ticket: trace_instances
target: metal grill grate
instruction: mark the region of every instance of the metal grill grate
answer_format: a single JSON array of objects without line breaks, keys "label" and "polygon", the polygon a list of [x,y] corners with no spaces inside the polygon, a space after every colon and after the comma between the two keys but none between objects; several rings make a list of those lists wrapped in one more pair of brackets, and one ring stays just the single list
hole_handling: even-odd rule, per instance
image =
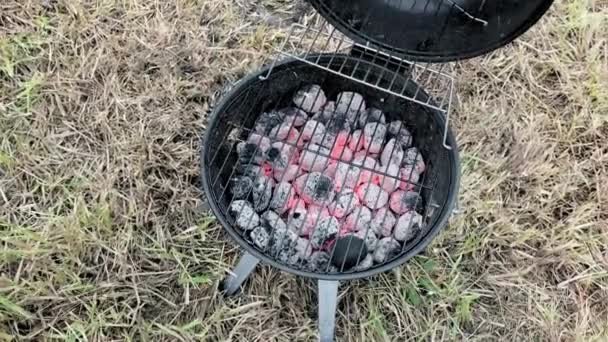
[{"label": "metal grill grate", "polygon": [[[443,144],[445,148],[452,149],[447,143],[447,128],[449,124],[455,84],[453,73],[453,65],[449,63],[422,63],[404,60],[392,49],[377,49],[369,43],[363,45],[355,42],[340,32],[319,16],[315,16],[308,25],[300,24],[293,24],[283,41],[276,50],[277,54],[271,63],[266,75],[260,77],[266,79],[272,72],[277,62],[286,57],[295,59],[370,87],[444,113],[447,121],[446,130],[443,136]],[[353,69],[348,71],[344,70],[344,64],[335,64],[331,59],[325,61],[320,58],[310,58],[311,54],[320,52],[338,54],[349,53],[362,62]],[[382,74],[375,82],[371,80],[368,63],[380,66],[388,72],[395,71],[389,83],[381,84]],[[413,93],[406,91],[406,87],[411,79],[418,87]],[[401,85],[396,84],[395,80],[400,75],[408,80]],[[423,100],[419,96],[420,91],[425,91],[432,95]],[[452,6],[459,7],[450,1]],[[352,51],[359,51],[355,55]]]},{"label": "metal grill grate", "polygon": [[[256,161],[252,158],[244,165],[234,161],[238,143],[246,141],[261,113],[279,110],[281,106],[289,100],[294,92],[285,92],[277,99],[267,104],[265,89],[250,90],[231,101],[247,104],[248,112],[242,115],[239,122],[230,122],[219,141],[213,141],[224,148],[217,148],[209,164],[220,166],[211,182],[211,187],[223,189],[215,201],[228,204],[222,206],[225,216],[230,218],[232,226],[237,226],[236,218],[244,213],[229,210],[239,198],[251,198],[253,189],[249,190],[244,196],[234,197],[231,180],[246,170],[256,170],[256,174],[251,176],[256,180],[263,176],[263,169],[252,167]],[[436,105],[418,84],[414,90],[410,87],[406,89],[407,84],[414,84],[411,80],[422,80],[421,76],[415,76],[414,71],[402,76],[386,68],[381,68],[380,75],[377,74],[378,70],[366,69],[370,63],[362,58],[334,55],[338,58],[349,61],[348,65],[353,67],[345,68],[346,63],[335,63],[334,57],[317,57],[307,54],[306,64],[325,65],[322,69],[325,73],[323,80],[330,74],[339,75],[367,86],[371,84],[368,80],[379,78],[372,88],[385,91],[388,97],[398,97],[415,103],[421,106],[445,112],[445,108]],[[431,201],[438,175],[435,166],[430,162],[419,181],[412,181],[411,174],[405,179],[388,172],[388,165],[385,171],[356,164],[344,158],[344,149],[338,157],[303,146],[301,151],[314,154],[312,165],[319,160],[324,164],[323,170],[332,162],[345,164],[349,168],[363,172],[368,171],[380,176],[382,184],[387,180],[411,182],[416,189],[415,207],[424,202],[421,193],[426,192],[426,201],[419,210],[423,220],[419,233],[425,231],[433,209],[440,206]],[[269,243],[256,246],[258,250],[272,259],[289,267],[316,273],[329,274],[337,274],[361,271],[359,264],[364,261],[363,248],[358,248],[355,267],[347,267],[345,257],[339,267],[331,262],[336,256],[336,242],[329,248],[328,257],[321,268],[311,269],[309,260],[301,258],[295,262],[286,262],[281,260],[282,247],[292,242],[292,234],[289,229],[280,229],[278,222],[284,218],[276,217],[274,224],[269,224]],[[422,234],[419,234],[412,239],[404,241],[399,247],[399,252],[393,253],[383,264],[397,258],[407,251]],[[381,86],[386,85],[387,81],[404,88],[401,92],[397,93]],[[352,242],[357,240],[349,234],[346,250],[338,252],[348,255],[352,247]],[[263,78],[264,87],[270,87],[267,81],[277,63],[273,64]],[[295,143],[284,142],[279,149],[281,154],[290,147],[299,147]],[[250,229],[240,230],[242,238],[255,246],[248,233]],[[281,183],[286,177],[286,170],[275,177],[277,184]],[[369,225],[363,233],[362,240],[366,240],[370,234],[374,234]],[[311,237],[318,228],[322,216],[317,215]],[[355,122],[358,122],[364,112],[358,108],[353,108],[357,111]],[[307,85],[306,81],[297,81],[301,83],[290,85],[295,89]],[[255,156],[263,151],[259,143],[252,152]],[[345,191],[344,179],[336,196],[340,196]],[[331,204],[326,198],[321,205],[322,211]],[[334,139],[329,150],[333,152],[338,140]],[[365,119],[363,126],[371,122],[372,116],[368,115]],[[320,140],[325,141],[329,133],[327,129]],[[358,221],[363,211],[359,210],[354,220]],[[295,127],[295,120],[291,120],[289,130]],[[312,239],[308,239],[305,251],[309,249]],[[303,130],[299,130],[296,142],[301,138]],[[371,187],[367,187],[363,197],[367,197]],[[268,136],[272,141],[277,138],[278,130],[275,135]],[[421,74],[427,73],[430,68],[424,67]],[[413,160],[423,157],[418,152]],[[351,209],[352,202],[347,204],[347,212]],[[397,149],[393,149],[389,157],[390,160]],[[303,220],[307,219],[311,212],[307,211]],[[414,224],[412,215],[408,229]],[[335,107],[330,116],[337,115]],[[369,145],[365,150],[365,155],[369,154]],[[315,126],[312,134],[314,135],[319,126]],[[305,184],[312,173],[307,173]],[[415,64],[411,63],[408,68],[415,68]],[[374,208],[381,198],[376,198]],[[340,69],[336,72],[336,65],[341,65]],[[254,216],[250,215],[250,221],[254,221]],[[388,218],[384,216],[381,225]],[[440,71],[434,75],[443,75]],[[372,135],[376,134],[377,125]],[[348,75],[341,73],[348,71]],[[302,61],[301,57],[295,59]],[[408,122],[403,123],[409,127]]]}]

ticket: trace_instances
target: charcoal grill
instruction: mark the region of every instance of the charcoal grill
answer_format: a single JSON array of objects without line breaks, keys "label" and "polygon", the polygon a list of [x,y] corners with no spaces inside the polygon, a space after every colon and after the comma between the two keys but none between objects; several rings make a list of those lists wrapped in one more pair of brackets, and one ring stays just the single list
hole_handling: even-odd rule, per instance
[{"label": "charcoal grill", "polygon": [[[289,273],[316,279],[319,287],[319,328],[321,341],[333,341],[338,283],[342,281],[366,277],[395,268],[423,250],[446,224],[456,210],[460,174],[457,144],[449,126],[454,88],[452,66],[448,64],[434,65],[430,61],[441,60],[449,44],[437,50],[421,49],[405,50],[398,46],[386,48],[372,39],[366,39],[368,32],[352,33],[369,26],[356,24],[346,30],[344,15],[352,17],[353,13],[332,12],[331,7],[339,2],[312,1],[314,6],[340,30],[329,24],[322,18],[315,18],[309,25],[294,24],[278,50],[278,55],[267,66],[237,82],[214,108],[208,123],[201,153],[201,168],[202,182],[210,207],[228,233],[245,251],[238,264],[223,284],[226,295],[234,295],[260,260]],[[249,230],[238,228],[242,212],[235,211],[233,204],[242,197],[251,198],[251,193],[236,196],[232,188],[234,177],[248,171],[253,159],[244,166],[237,147],[251,135],[261,114],[275,111],[289,106],[297,91],[312,84],[320,85],[328,99],[335,99],[339,92],[350,91],[363,95],[369,107],[379,108],[386,115],[387,121],[400,121],[412,132],[414,144],[427,166],[420,179],[405,179],[416,191],[415,206],[422,219],[411,236],[400,243],[387,258],[362,268],[365,240],[371,228],[367,227],[359,238],[350,235],[346,238],[334,237],[327,249],[328,258],[313,268],[310,261],[302,258],[287,261],[279,257],[282,245],[288,234],[274,225],[266,226],[270,240],[262,244],[253,241]],[[448,0],[447,19],[454,15],[472,25],[486,25],[487,21],[467,11],[467,6]],[[311,151],[305,146],[302,151],[314,152],[315,157],[329,163],[333,160],[366,170],[366,165],[356,165],[317,150]],[[509,30],[511,39],[531,25],[541,10],[536,9],[528,22]],[[479,53],[506,43],[504,37],[498,41],[490,39],[488,45],[472,47]],[[476,55],[476,51],[468,50],[445,55],[446,59],[464,58]],[[371,169],[383,180],[395,178],[395,174]],[[361,9],[366,0],[354,1],[353,10]],[[488,21],[500,11],[494,7]],[[264,168],[252,168],[260,175]],[[422,57],[428,59],[426,63],[419,62]],[[320,50],[328,53],[313,53]]]}]

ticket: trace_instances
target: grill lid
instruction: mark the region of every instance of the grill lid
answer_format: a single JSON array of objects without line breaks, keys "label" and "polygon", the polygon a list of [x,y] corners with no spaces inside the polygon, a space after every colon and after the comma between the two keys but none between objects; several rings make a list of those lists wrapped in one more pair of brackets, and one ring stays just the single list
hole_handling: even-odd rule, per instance
[{"label": "grill lid", "polygon": [[371,45],[390,54],[416,61],[444,62],[475,57],[491,51],[511,42],[537,22],[552,4],[553,0],[371,0],[308,0],[319,13],[340,31],[358,43]]}]

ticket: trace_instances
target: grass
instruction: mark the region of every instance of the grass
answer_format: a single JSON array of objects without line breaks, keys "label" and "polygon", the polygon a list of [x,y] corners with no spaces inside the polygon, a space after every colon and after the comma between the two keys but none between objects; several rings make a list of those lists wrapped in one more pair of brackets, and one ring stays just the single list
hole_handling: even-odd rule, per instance
[{"label": "grass", "polygon": [[[150,1],[5,1],[0,4],[0,340],[134,341],[151,340],[316,341],[315,283],[262,266],[237,298],[222,298],[217,286],[239,251],[205,211],[198,184],[198,149],[207,114],[227,86],[260,65],[285,34],[291,22],[309,20],[311,12],[298,2],[271,0],[251,1],[202,0]],[[558,0],[548,16],[516,43],[487,56],[458,64],[458,106],[453,127],[460,143],[463,174],[460,202],[462,212],[422,255],[390,273],[341,285],[337,333],[340,340],[369,341],[483,340],[600,341],[608,339],[608,5],[604,1]]]}]

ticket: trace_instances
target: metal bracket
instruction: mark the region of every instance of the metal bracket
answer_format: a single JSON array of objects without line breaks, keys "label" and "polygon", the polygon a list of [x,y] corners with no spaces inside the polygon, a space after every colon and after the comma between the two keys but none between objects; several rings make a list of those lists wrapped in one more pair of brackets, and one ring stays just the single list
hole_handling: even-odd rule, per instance
[{"label": "metal bracket", "polygon": [[319,330],[320,342],[334,342],[336,312],[338,295],[338,289],[339,281],[334,281],[318,280],[318,310]]},{"label": "metal bracket", "polygon": [[240,288],[242,284],[248,277],[253,271],[260,260],[247,252],[244,252],[235,268],[228,277],[224,280],[223,285],[225,292],[225,296],[231,296],[236,294]]}]

